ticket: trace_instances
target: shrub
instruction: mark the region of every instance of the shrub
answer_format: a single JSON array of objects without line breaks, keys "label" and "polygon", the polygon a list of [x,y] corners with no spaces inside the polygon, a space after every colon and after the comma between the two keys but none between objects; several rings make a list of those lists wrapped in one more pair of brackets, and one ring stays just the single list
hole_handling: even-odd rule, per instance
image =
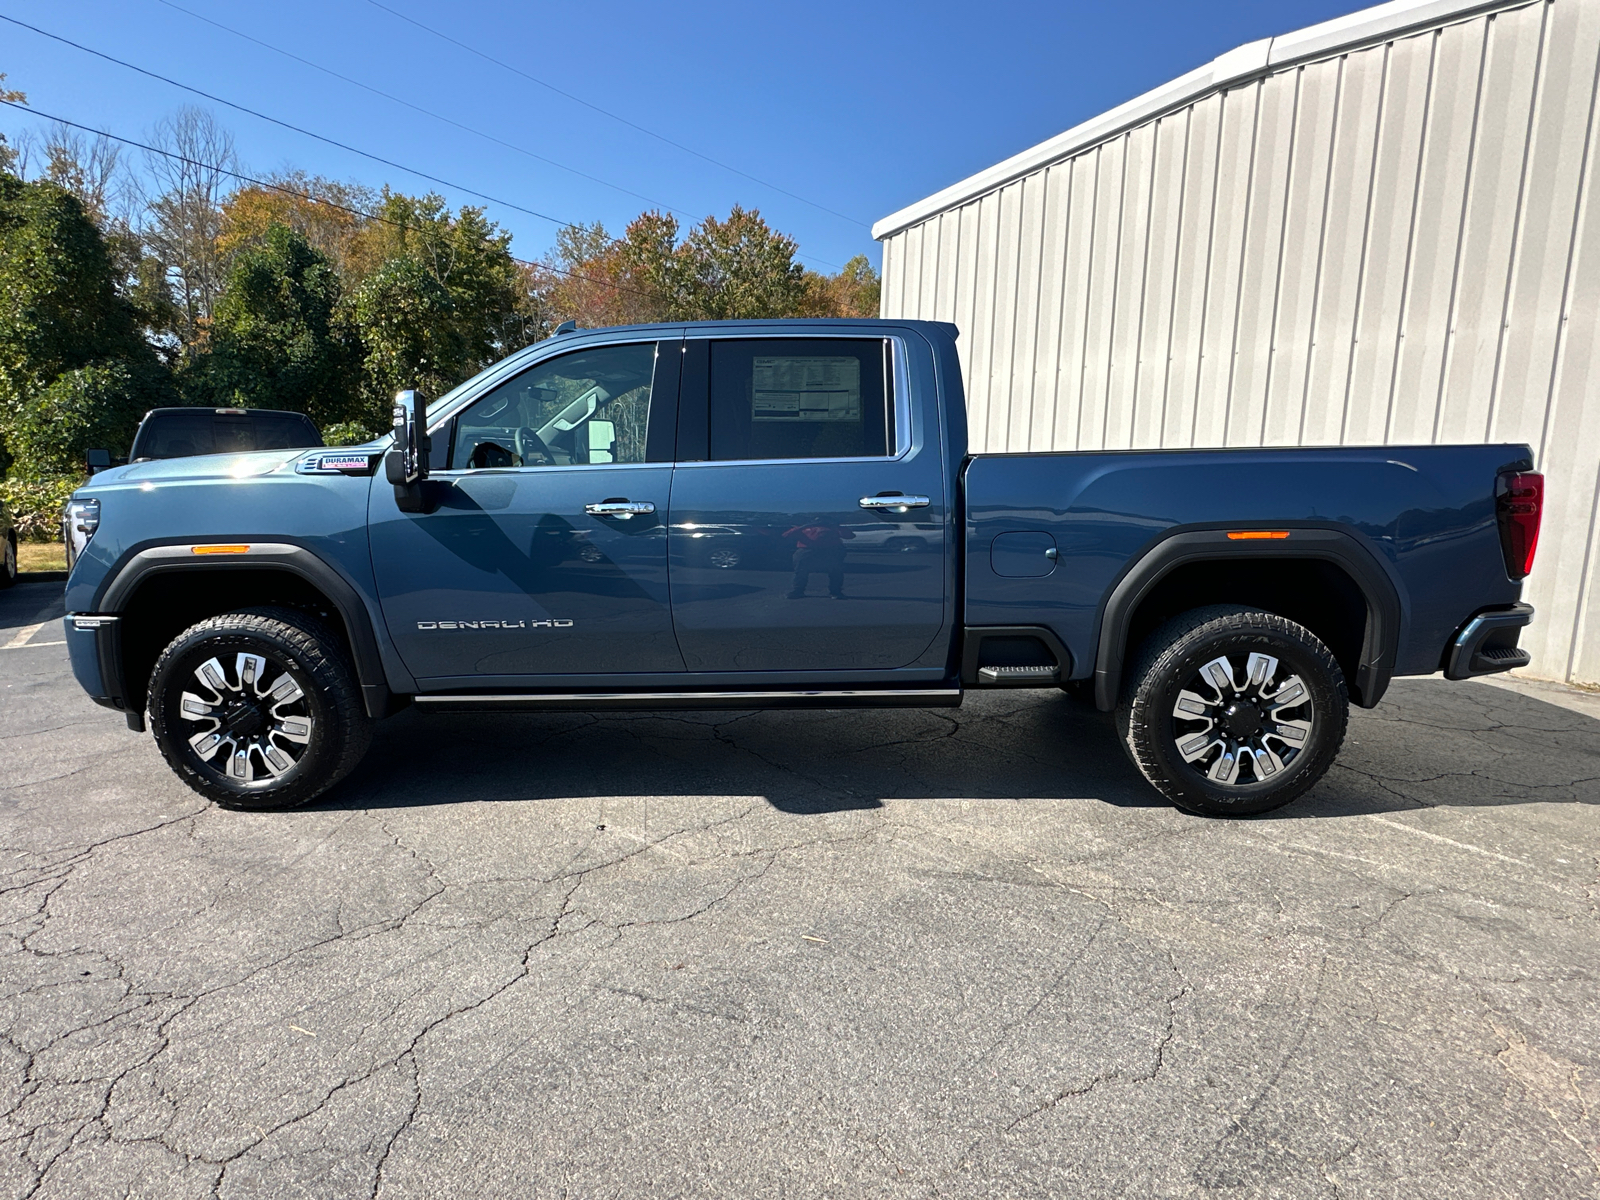
[{"label": "shrub", "polygon": [[67,371],[33,396],[15,407],[4,424],[6,443],[13,460],[11,474],[38,479],[56,479],[80,472],[86,450],[92,446],[125,449],[131,431],[138,424],[143,396],[127,365],[108,361]]},{"label": "shrub", "polygon": [[377,436],[369,431],[365,426],[358,422],[339,422],[325,427],[322,431],[324,442],[329,446],[341,446],[361,444],[372,440]]},{"label": "shrub", "polygon": [[58,541],[61,535],[60,512],[70,495],[83,482],[80,476],[57,475],[48,477],[23,479],[11,478],[0,482],[0,497],[10,512],[15,523],[19,541],[44,542]]}]

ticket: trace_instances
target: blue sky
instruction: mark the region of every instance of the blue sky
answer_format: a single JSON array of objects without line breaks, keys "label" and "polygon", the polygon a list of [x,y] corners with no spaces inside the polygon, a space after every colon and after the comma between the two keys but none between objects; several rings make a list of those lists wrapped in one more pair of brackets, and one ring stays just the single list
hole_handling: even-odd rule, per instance
[{"label": "blue sky", "polygon": [[[1176,2],[927,4],[826,0],[788,7],[725,3],[451,3],[381,0],[383,4],[577,98],[742,172],[726,170],[430,34],[366,0],[73,0],[0,0],[1,13],[360,149],[563,221],[602,221],[614,233],[644,207],[671,207],[685,223],[740,202],[796,238],[809,265],[826,270],[861,252],[880,258],[867,228],[877,219],[1250,40],[1287,32],[1362,7],[1337,0],[1235,0],[1206,4]],[[206,106],[233,132],[242,164],[258,172],[287,168],[415,192],[440,190],[455,204],[484,202],[196,97],[0,21],[0,70],[42,110],[136,139],[184,103]],[[562,169],[364,91],[179,11],[174,4],[572,170]],[[555,224],[492,202],[488,214],[514,233],[514,252],[535,259],[551,247]],[[33,122],[16,110],[0,109],[0,129],[13,136]]]}]

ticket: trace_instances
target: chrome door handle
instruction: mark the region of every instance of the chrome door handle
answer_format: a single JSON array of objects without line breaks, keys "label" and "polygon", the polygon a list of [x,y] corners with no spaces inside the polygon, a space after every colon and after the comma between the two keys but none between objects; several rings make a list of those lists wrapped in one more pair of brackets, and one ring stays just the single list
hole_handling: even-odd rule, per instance
[{"label": "chrome door handle", "polygon": [[608,500],[596,503],[584,504],[584,512],[589,515],[629,519],[636,515],[646,515],[655,513],[656,507],[651,501],[637,502],[625,500]]},{"label": "chrome door handle", "polygon": [[931,502],[927,496],[911,495],[878,495],[880,496],[862,497],[859,502],[860,508],[871,511],[888,511],[903,513],[913,508],[927,507]]}]

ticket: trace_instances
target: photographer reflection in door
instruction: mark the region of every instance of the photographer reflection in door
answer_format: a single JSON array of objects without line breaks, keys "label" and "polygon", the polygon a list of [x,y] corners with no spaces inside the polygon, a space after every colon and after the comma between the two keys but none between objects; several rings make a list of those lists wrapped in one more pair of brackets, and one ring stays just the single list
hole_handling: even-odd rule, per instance
[{"label": "photographer reflection in door", "polygon": [[786,531],[783,537],[794,546],[794,575],[787,598],[797,599],[805,596],[812,573],[824,573],[827,577],[829,597],[839,600],[847,599],[843,591],[845,549],[843,542],[854,539],[855,533],[836,524],[819,518],[814,521],[797,525]]}]

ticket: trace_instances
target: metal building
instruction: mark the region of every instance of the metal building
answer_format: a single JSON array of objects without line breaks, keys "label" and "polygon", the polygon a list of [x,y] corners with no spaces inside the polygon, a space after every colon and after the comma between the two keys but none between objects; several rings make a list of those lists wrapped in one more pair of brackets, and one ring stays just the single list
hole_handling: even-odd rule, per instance
[{"label": "metal building", "polygon": [[1523,639],[1537,675],[1600,683],[1600,211],[1591,201],[1600,56],[1600,0],[1467,4],[1457,0],[1403,0],[1247,46],[880,221],[872,231],[884,244],[883,315],[957,322],[975,450],[1008,450],[1528,441],[1548,479],[1544,526],[1528,595],[1541,615]]}]

